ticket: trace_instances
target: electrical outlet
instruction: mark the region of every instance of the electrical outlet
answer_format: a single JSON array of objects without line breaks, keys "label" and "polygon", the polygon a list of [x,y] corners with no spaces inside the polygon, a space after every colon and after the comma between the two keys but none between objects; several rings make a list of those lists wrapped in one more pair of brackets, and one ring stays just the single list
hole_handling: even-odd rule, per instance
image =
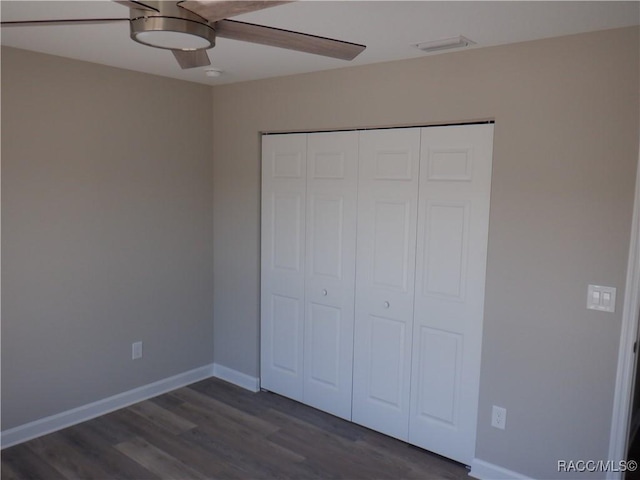
[{"label": "electrical outlet", "polygon": [[142,352],[142,341],[137,341],[139,342],[134,342],[132,345],[132,360],[134,360],[142,358],[143,353]]},{"label": "electrical outlet", "polygon": [[494,405],[492,409],[492,415],[491,426],[500,429],[504,430],[506,423],[506,417],[507,413],[505,408],[496,406]]}]

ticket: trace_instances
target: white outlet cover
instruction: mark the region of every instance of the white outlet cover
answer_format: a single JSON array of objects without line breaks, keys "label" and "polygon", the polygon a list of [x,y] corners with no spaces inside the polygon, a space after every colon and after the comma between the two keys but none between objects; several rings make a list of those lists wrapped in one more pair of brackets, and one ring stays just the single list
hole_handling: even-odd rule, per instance
[{"label": "white outlet cover", "polygon": [[504,430],[506,425],[506,417],[507,413],[505,408],[493,405],[492,412],[491,426],[500,429]]},{"label": "white outlet cover", "polygon": [[132,358],[133,360],[140,359],[142,356],[142,343],[141,341],[139,342],[134,342],[132,345]]}]

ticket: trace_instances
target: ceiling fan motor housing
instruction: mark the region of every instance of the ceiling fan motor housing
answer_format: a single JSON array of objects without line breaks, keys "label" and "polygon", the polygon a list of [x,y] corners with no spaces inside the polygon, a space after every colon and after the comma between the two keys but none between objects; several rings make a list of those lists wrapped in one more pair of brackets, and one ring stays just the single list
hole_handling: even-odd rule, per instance
[{"label": "ceiling fan motor housing", "polygon": [[215,46],[215,29],[207,21],[172,2],[157,2],[159,12],[131,9],[130,36],[136,42],[153,47],[172,50],[193,51],[210,49]]}]

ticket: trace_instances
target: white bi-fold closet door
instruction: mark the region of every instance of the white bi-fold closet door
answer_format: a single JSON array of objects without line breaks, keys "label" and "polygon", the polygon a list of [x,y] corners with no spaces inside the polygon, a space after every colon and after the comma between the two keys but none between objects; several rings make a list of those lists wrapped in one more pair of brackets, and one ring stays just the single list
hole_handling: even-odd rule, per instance
[{"label": "white bi-fold closet door", "polygon": [[469,465],[474,455],[478,400],[491,172],[493,125],[476,125],[372,130],[356,132],[271,135],[263,137],[262,258],[262,387],[290,397]]},{"label": "white bi-fold closet door", "polygon": [[357,135],[351,131],[312,134],[270,135],[263,138],[262,244],[261,327],[261,386],[346,419],[351,419],[354,312],[354,298],[358,148]]},{"label": "white bi-fold closet door", "polygon": [[354,357],[353,421],[403,440],[407,440],[408,419],[410,395],[412,334],[414,311],[414,289],[420,148],[420,128],[363,131],[360,135],[360,165],[359,180],[356,309],[356,331]]},{"label": "white bi-fold closet door", "polygon": [[470,125],[421,129],[421,154],[412,359],[411,406],[409,418],[409,442],[469,465],[474,458],[478,404],[489,216],[493,142],[493,125]]},{"label": "white bi-fold closet door", "polygon": [[357,265],[354,352],[353,421],[469,465],[474,456],[479,386],[492,156],[493,124],[371,131],[360,135],[360,168],[358,193]]}]

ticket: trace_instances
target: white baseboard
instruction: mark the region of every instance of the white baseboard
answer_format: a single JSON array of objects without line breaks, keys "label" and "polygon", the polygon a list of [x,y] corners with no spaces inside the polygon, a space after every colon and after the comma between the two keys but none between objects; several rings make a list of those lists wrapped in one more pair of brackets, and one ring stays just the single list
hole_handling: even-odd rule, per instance
[{"label": "white baseboard", "polygon": [[260,389],[260,383],[259,378],[250,376],[233,369],[224,366],[216,363],[213,363],[213,376],[221,379],[253,392],[258,392]]},{"label": "white baseboard", "polygon": [[0,432],[0,448],[6,448],[55,431],[77,424],[122,408],[213,376],[215,368],[214,364],[210,364],[177,375],[154,382],[104,399],[63,412]]},{"label": "white baseboard", "polygon": [[531,478],[521,474],[476,458],[472,462],[471,469],[468,475],[481,480],[532,480]]}]

